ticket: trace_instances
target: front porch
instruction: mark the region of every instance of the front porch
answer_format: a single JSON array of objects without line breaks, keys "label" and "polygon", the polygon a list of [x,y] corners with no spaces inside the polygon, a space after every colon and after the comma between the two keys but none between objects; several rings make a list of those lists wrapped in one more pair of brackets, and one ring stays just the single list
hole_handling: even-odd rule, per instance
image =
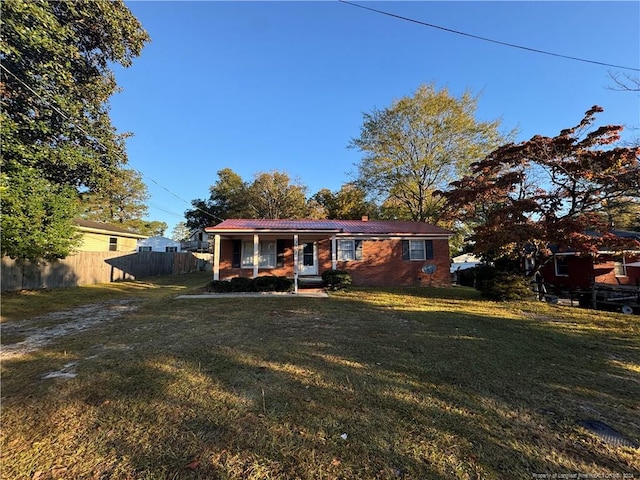
[{"label": "front porch", "polygon": [[219,280],[238,276],[255,278],[262,274],[285,276],[293,279],[295,294],[301,288],[317,288],[322,286],[322,272],[328,268],[337,269],[336,230],[321,232],[264,232],[247,234],[239,232],[217,233],[213,236],[213,280]]}]

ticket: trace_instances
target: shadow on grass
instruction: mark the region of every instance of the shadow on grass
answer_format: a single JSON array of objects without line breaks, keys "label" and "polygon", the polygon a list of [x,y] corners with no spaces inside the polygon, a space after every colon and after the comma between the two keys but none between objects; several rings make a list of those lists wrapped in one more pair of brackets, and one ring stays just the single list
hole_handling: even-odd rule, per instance
[{"label": "shadow on grass", "polygon": [[[116,478],[492,478],[531,477],[533,473],[632,473],[637,466],[630,452],[603,447],[577,428],[576,421],[588,416],[611,421],[637,440],[640,429],[631,425],[637,413],[638,375],[624,366],[638,363],[638,341],[613,332],[576,332],[524,318],[504,319],[494,312],[483,315],[465,313],[460,303],[435,305],[427,312],[408,302],[398,304],[362,294],[325,300],[305,299],[218,300],[195,303],[163,302],[163,312],[144,311],[104,332],[111,348],[78,350],[78,379],[40,384],[37,390],[11,385],[14,370],[41,371],[43,358],[12,362],[3,380],[9,382],[5,430],[47,451],[50,458],[29,463],[3,448],[5,461],[19,475],[34,475],[29,464],[48,472],[62,459],[75,459],[70,474]],[[81,461],[73,456],[82,447]]]}]

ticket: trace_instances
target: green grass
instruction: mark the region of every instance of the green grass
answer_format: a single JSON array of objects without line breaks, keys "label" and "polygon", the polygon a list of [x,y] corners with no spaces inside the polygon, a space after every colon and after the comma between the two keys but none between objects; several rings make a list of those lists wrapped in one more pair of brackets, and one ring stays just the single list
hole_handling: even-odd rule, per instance
[{"label": "green grass", "polygon": [[[638,317],[536,303],[499,304],[481,300],[471,289],[356,289],[332,294],[330,299],[279,297],[176,300],[176,294],[194,292],[208,280],[200,274],[147,281],[33,294],[2,296],[4,322],[28,322],[31,315],[86,303],[135,298],[135,309],[78,333],[59,338],[37,351],[2,362],[1,478],[228,479],[450,479],[533,478],[533,474],[633,475],[640,479],[639,450],[610,446],[577,425],[580,420],[601,420],[640,443],[640,327]],[[72,364],[77,377],[43,379],[43,375]],[[35,324],[48,327],[50,320],[39,318]]]}]

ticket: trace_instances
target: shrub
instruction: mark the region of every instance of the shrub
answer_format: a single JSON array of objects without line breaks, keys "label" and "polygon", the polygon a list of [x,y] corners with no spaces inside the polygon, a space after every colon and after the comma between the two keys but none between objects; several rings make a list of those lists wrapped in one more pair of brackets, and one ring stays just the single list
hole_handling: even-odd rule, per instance
[{"label": "shrub", "polygon": [[482,283],[478,282],[478,289],[483,297],[492,300],[500,301],[521,300],[529,300],[533,299],[535,295],[531,287],[529,279],[517,274],[506,272],[495,272],[495,277],[484,279]]},{"label": "shrub", "polygon": [[333,290],[343,289],[352,284],[352,280],[351,276],[347,271],[339,270],[334,270],[330,269],[323,272],[322,277],[325,287],[329,288]]},{"label": "shrub", "polygon": [[260,276],[253,279],[253,291],[264,292],[275,291],[282,292],[290,290],[293,283],[293,281],[285,277],[270,275],[265,276]]},{"label": "shrub", "polygon": [[260,276],[253,279],[252,284],[253,282],[253,290],[258,292],[262,292],[275,291],[276,289],[276,276]]},{"label": "shrub", "polygon": [[457,283],[462,286],[475,287],[476,281],[476,267],[463,270],[457,271]]},{"label": "shrub", "polygon": [[221,293],[230,292],[232,287],[231,283],[229,281],[219,280],[214,280],[209,283],[208,287],[208,291],[212,292]]},{"label": "shrub", "polygon": [[498,272],[495,266],[486,264],[480,264],[470,270],[473,270],[473,274],[475,278],[475,285],[476,289],[482,292],[484,283],[488,281],[494,281]]},{"label": "shrub", "polygon": [[277,276],[275,277],[276,281],[276,291],[281,292],[286,292],[291,290],[293,286],[293,280],[283,276]]},{"label": "shrub", "polygon": [[231,287],[230,291],[235,292],[249,292],[253,291],[253,280],[249,278],[241,277],[235,277],[230,280]]}]

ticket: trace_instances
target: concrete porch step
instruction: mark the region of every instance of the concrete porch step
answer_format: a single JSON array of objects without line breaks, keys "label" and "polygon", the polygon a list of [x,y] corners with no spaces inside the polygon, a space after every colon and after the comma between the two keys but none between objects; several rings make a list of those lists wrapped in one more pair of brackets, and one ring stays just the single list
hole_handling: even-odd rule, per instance
[{"label": "concrete porch step", "polygon": [[321,287],[323,284],[323,280],[321,276],[298,276],[298,287]]}]

